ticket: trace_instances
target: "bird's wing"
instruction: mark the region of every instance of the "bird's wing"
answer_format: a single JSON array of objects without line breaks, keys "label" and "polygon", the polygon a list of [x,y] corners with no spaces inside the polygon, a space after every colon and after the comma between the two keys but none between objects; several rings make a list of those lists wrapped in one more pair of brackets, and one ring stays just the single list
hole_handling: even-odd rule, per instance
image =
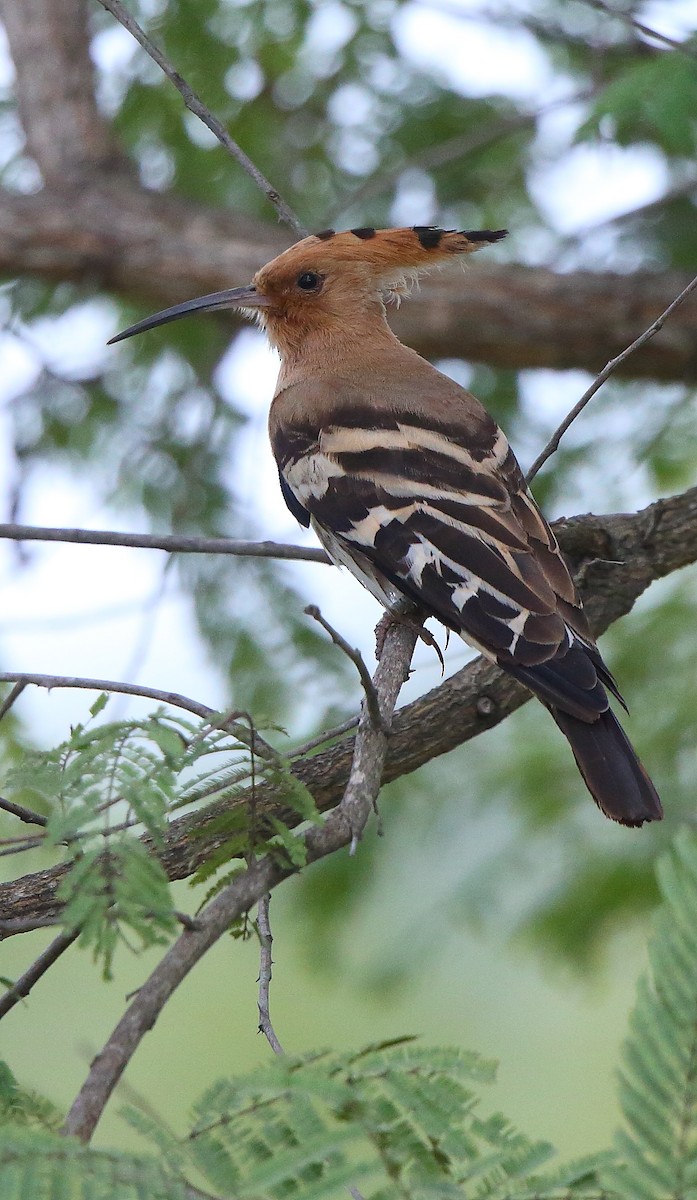
[{"label": "bird's wing", "polygon": [[490,421],[474,443],[469,429],[427,425],[413,414],[345,409],[323,426],[276,426],[271,435],[284,490],[292,511],[312,519],[331,553],[370,587],[370,571],[385,594],[384,581],[437,617],[530,686],[546,702],[588,721],[608,707],[603,685],[616,689],[590,635],[576,590],[553,533],[537,507],[503,433]]}]

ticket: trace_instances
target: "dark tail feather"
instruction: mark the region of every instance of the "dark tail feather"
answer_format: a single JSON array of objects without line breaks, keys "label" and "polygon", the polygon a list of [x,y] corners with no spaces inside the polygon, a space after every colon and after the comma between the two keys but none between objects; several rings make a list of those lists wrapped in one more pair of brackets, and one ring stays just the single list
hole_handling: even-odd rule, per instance
[{"label": "dark tail feather", "polygon": [[637,756],[628,738],[613,712],[609,709],[592,722],[585,722],[551,706],[550,711],[560,729],[569,742],[579,769],[593,798],[606,816],[626,826],[641,826],[644,822],[662,819],[663,812],[660,800],[652,782]]}]

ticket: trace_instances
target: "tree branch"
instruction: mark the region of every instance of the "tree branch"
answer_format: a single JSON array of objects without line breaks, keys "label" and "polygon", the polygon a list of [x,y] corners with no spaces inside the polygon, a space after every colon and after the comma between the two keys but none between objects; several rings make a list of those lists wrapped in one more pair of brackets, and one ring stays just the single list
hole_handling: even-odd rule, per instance
[{"label": "tree branch", "polygon": [[543,465],[556,451],[564,434],[609,377],[638,350],[663,328],[665,322],[697,288],[697,275],[682,291],[650,326],[615,358],[610,360],[560,424],[546,445],[534,461],[526,476],[526,480],[529,484]]},{"label": "tree branch", "polygon": [[[180,693],[151,688],[145,685],[95,678],[59,676],[34,673],[0,672],[0,683],[12,682],[32,685],[50,690],[57,688],[78,689],[130,695],[154,700],[189,712],[211,722],[211,727],[225,729],[248,746],[252,740],[248,727],[234,719],[240,715],[239,709],[221,717],[218,712],[206,705]],[[276,752],[254,731],[253,742],[255,752],[268,759],[277,759]]]},{"label": "tree branch", "polygon": [[296,215],[251,159],[204,104],[190,86],[174,68],[166,57],[148,37],[133,17],[118,0],[98,0],[131,35],[161,69],[182,97],[187,108],[200,119],[249,176],[274,207],[279,217],[300,237],[306,236],[306,231]]},{"label": "tree branch", "polygon": [[4,538],[17,541],[34,541],[72,543],[88,545],[103,545],[164,550],[169,553],[224,554],[246,557],[271,557],[279,559],[306,561],[332,564],[324,550],[314,547],[305,547],[267,541],[262,542],[238,540],[221,537],[214,538],[184,535],[162,535],[140,534],[77,528],[70,529],[21,525],[12,523],[0,523],[0,539]]},{"label": "tree branch", "polygon": [[[590,515],[557,522],[554,527],[564,552],[577,569],[577,578],[591,624],[598,635],[629,610],[651,582],[697,560],[697,487],[680,495],[658,501],[636,514]],[[398,710],[393,719],[382,782],[409,774],[430,760],[491,729],[530,698],[529,691],[480,657],[424,696]],[[232,804],[221,801],[171,822],[160,857],[170,879],[187,878],[220,846],[223,835],[216,828],[217,817],[249,801],[244,793]],[[0,920],[6,936],[58,918],[60,909],[55,890],[68,869],[61,865],[0,885]],[[350,770],[354,740],[348,736],[322,752],[293,761],[293,772],[311,791],[321,811],[335,807],[342,796]],[[257,786],[256,797],[258,820],[277,817],[290,827],[298,823],[298,815],[283,806],[273,787]]]},{"label": "tree branch", "polygon": [[267,893],[259,899],[257,913],[257,929],[260,945],[259,991],[258,996],[259,1030],[266,1038],[274,1054],[284,1054],[283,1048],[275,1032],[270,1014],[270,990],[273,962],[272,954],[273,938],[271,930],[269,911],[271,896]]},{"label": "tree branch", "polygon": [[388,733],[388,727],[384,725],[380,709],[379,698],[373,685],[369,671],[362,656],[357,648],[352,648],[343,636],[323,617],[319,608],[315,605],[309,605],[304,608],[305,613],[317,621],[330,636],[332,641],[349,659],[355,666],[358,672],[363,689],[368,712],[375,728]]},{"label": "tree branch", "polygon": [[119,151],[108,124],[97,110],[94,89],[94,70],[90,55],[87,21],[86,0],[0,0],[0,8],[16,72],[18,107],[30,154],[34,157],[46,183],[66,186],[75,183],[90,170],[133,169]]},{"label": "tree branch", "polygon": [[0,998],[0,1019],[8,1013],[21,1000],[27,997],[34,986],[46,973],[79,936],[79,931],[70,931],[59,934],[27,970]]}]

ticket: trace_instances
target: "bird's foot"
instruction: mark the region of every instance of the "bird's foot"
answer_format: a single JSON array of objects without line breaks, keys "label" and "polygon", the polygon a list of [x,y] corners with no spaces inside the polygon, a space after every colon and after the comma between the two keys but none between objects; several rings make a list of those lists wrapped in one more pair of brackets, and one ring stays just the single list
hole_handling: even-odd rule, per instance
[{"label": "bird's foot", "polygon": [[378,623],[375,630],[375,653],[377,661],[381,659],[388,630],[392,624],[402,624],[411,629],[415,629],[420,640],[434,649],[440,661],[442,672],[445,666],[441,649],[432,633],[423,627],[423,621],[427,618],[425,614],[414,605],[410,604],[403,608],[397,607],[385,611]]}]

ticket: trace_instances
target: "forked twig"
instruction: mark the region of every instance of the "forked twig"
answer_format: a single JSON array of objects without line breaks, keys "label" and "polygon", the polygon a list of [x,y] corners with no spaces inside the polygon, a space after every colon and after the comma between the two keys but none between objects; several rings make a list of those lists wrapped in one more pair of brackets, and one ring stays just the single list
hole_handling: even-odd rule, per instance
[{"label": "forked twig", "polygon": [[315,605],[309,605],[304,608],[305,613],[320,624],[330,636],[334,644],[338,646],[356,667],[363,687],[367,709],[374,728],[384,733],[388,732],[389,728],[382,715],[376,690],[364,659],[357,648],[352,648],[346,640],[323,616],[319,608]]}]

